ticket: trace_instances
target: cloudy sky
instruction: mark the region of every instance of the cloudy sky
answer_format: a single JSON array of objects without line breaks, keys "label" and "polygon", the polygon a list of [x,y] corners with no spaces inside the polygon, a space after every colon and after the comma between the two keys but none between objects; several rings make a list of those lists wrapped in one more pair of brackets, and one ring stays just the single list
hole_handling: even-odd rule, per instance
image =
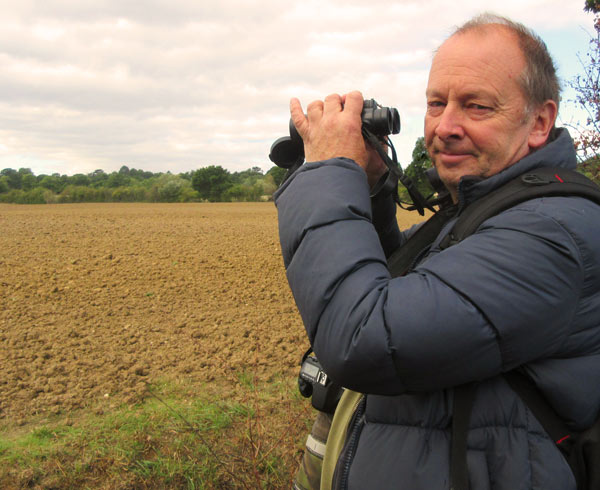
[{"label": "cloudy sky", "polygon": [[[432,50],[459,24],[482,11],[482,0],[394,0],[303,0],[299,2],[269,0],[0,0],[0,168],[31,168],[36,175],[57,172],[63,174],[88,173],[99,168],[109,172],[126,165],[132,168],[179,173],[209,165],[220,165],[234,172],[257,166],[267,171],[272,165],[267,156],[272,140],[287,133],[289,97],[298,96],[305,106],[313,99],[354,89],[400,111],[403,131],[393,139],[402,164],[408,164],[415,140],[422,134],[425,88]],[[580,69],[576,55],[586,53],[593,23],[592,15],[583,12],[584,0],[507,0],[485,2],[489,10],[529,25],[544,38],[556,60],[562,80],[570,80]],[[561,119],[572,120],[574,105],[564,101]]]}]

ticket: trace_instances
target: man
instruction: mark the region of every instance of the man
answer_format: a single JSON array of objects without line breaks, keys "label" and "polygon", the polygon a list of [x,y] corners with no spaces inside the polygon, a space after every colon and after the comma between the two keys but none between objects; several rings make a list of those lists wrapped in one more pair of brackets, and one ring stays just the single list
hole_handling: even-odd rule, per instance
[{"label": "man", "polygon": [[[453,387],[479,381],[470,420],[467,457],[471,488],[503,490],[531,489],[566,490],[575,488],[574,478],[564,458],[531,413],[500,374],[520,367],[535,383],[562,418],[576,431],[593,424],[600,407],[600,205],[579,197],[547,197],[527,201],[486,221],[472,236],[442,252],[438,244],[448,231],[449,223],[410,274],[391,280],[384,256],[406,241],[407,234],[398,231],[391,199],[370,203],[369,188],[382,173],[381,163],[365,145],[361,132],[362,94],[354,92],[342,97],[334,94],[308,105],[306,118],[297,99],[291,101],[291,116],[304,142],[307,163],[296,172],[276,194],[282,250],[289,283],[315,353],[329,376],[345,387],[367,394],[364,416],[351,427],[355,445],[344,449],[336,482],[343,488],[448,489]],[[460,209],[520,174],[542,166],[575,167],[573,144],[566,130],[554,130],[559,98],[555,69],[542,41],[524,27],[497,16],[483,16],[467,23],[441,46],[433,59],[426,94],[425,141],[439,175]]]}]

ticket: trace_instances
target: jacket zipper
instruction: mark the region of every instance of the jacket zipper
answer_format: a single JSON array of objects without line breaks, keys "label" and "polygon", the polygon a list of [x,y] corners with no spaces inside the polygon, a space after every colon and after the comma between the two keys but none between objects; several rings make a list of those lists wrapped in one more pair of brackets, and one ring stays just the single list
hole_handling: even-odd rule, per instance
[{"label": "jacket zipper", "polygon": [[347,490],[349,471],[358,442],[365,420],[366,396],[362,396],[358,402],[353,416],[348,428],[347,434],[347,438],[335,468],[332,489]]}]

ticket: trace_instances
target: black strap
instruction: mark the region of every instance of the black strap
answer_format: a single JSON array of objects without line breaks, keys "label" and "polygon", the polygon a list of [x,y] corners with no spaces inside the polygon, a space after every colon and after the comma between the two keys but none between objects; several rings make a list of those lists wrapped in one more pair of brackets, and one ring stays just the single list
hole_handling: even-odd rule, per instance
[{"label": "black strap", "polygon": [[524,374],[516,370],[514,370],[503,374],[510,386],[519,396],[532,412],[548,434],[557,445],[564,450],[571,444],[572,438],[575,434],[564,422],[545,398],[535,384]]},{"label": "black strap", "polygon": [[393,252],[388,258],[388,268],[393,278],[404,275],[409,271],[417,257],[428,247],[431,245],[442,229],[455,212],[455,207],[439,211],[421,225],[419,229],[400,247]]},{"label": "black strap", "polygon": [[401,182],[406,189],[413,203],[414,208],[423,216],[426,208],[435,213],[433,205],[422,195],[416,186],[412,181],[402,170],[397,161],[395,149],[388,138],[387,144],[392,148],[393,158],[392,160],[383,148],[378,137],[363,125],[362,132],[364,138],[379,155],[387,167],[388,171],[375,186],[376,190],[374,194],[372,191],[371,197],[380,192],[387,192],[393,189],[392,194],[396,202],[400,204],[397,185],[398,181]]},{"label": "black strap", "polygon": [[474,233],[481,224],[486,220],[522,202],[540,197],[573,196],[584,197],[600,204],[600,190],[597,185],[582,174],[572,170],[559,168],[543,167],[526,173],[514,179],[492,192],[468,205],[460,213],[460,217],[450,233],[445,238],[439,246],[444,249],[457,243]]},{"label": "black strap", "polygon": [[[515,205],[528,200],[540,197],[565,196],[579,196],[600,203],[600,190],[597,185],[578,172],[567,169],[545,167],[523,174],[487,195],[475,201],[463,209],[452,229],[440,243],[440,248],[445,249],[461,241],[475,232],[484,221]],[[388,260],[388,267],[393,277],[401,276],[407,273],[420,253],[429,246],[439,234],[446,223],[456,212],[456,206],[451,206],[437,212],[427,221],[420,228],[405,244],[391,254]]]},{"label": "black strap", "polygon": [[[600,420],[596,421],[592,428],[582,433],[578,433],[570,429],[564,421],[544,397],[533,381],[520,371],[514,370],[504,374],[505,379],[530,410],[563,454],[572,471],[577,483],[577,489],[600,489],[600,471],[597,466],[600,459]],[[583,433],[584,437],[583,441],[579,439]]]},{"label": "black strap", "polygon": [[470,490],[467,460],[467,439],[469,422],[476,391],[476,384],[471,383],[459,386],[454,389],[451,448],[450,461],[450,474],[451,490]]}]

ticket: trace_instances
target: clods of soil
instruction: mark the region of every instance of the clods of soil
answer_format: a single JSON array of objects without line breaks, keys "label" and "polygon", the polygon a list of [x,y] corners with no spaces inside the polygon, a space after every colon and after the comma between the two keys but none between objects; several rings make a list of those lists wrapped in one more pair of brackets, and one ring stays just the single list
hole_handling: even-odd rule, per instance
[{"label": "clods of soil", "polygon": [[272,375],[296,376],[300,359],[308,343],[285,278],[277,232],[277,215],[273,203],[216,204],[81,204],[26,206],[0,205],[0,388],[0,417],[18,425],[36,414],[62,413],[86,406],[101,407],[103,403],[135,403],[147,396],[146,383],[186,378],[195,383],[236,382],[244,371],[266,379]]}]

